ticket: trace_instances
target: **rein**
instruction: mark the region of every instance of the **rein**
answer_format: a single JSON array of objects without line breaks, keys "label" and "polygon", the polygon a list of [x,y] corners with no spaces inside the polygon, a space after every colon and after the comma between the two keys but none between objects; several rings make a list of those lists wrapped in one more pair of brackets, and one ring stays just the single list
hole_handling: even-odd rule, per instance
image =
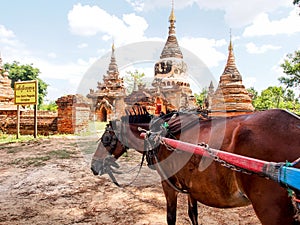
[{"label": "rein", "polygon": [[[122,188],[132,185],[135,181],[139,175],[144,162],[144,160],[146,155],[147,154],[143,153],[142,159],[140,164],[139,164],[135,167],[126,172],[115,171],[109,164],[103,166],[109,169],[105,170],[113,182],[115,184],[119,187],[123,187]],[[137,173],[135,177],[127,184],[122,184],[122,185],[119,183],[114,175],[114,173],[117,174],[128,174],[136,168],[138,166],[139,166],[138,172]],[[123,123],[121,123],[121,129],[117,136],[115,130],[114,132],[118,139],[118,140],[124,148],[128,149],[128,139],[125,140],[123,137],[127,135],[123,135]],[[109,158],[112,156],[107,156],[104,160],[105,163],[107,157]],[[116,128],[117,128],[115,123],[112,125]],[[118,129],[113,129],[116,130]],[[126,131],[125,132],[126,134]]]},{"label": "rein", "polygon": [[153,159],[156,161],[155,166],[157,167],[157,171],[161,174],[162,177],[168,184],[171,187],[176,191],[180,193],[186,194],[190,194],[187,190],[177,187],[169,178],[169,177],[164,170],[160,165],[157,155],[158,151],[157,150],[162,143],[161,143],[161,139],[159,138],[162,134],[162,132],[156,133],[150,132],[145,130],[139,127],[139,131],[145,131],[146,135],[144,141],[144,153],[146,157],[148,163],[148,167],[153,166],[154,164]]},{"label": "rein", "polygon": [[[137,165],[137,166],[130,170],[125,173],[126,172],[122,172],[116,171],[109,166],[105,166],[109,168],[109,169],[106,170],[106,172],[109,176],[113,182],[113,183],[119,187],[124,188],[133,184],[137,178],[140,173],[142,166],[144,162],[145,155],[144,153],[140,164]],[[123,184],[121,185],[117,180],[114,175],[114,173],[117,174],[127,174],[134,170],[138,165],[139,167],[139,168],[137,173],[135,177],[127,184]]]}]

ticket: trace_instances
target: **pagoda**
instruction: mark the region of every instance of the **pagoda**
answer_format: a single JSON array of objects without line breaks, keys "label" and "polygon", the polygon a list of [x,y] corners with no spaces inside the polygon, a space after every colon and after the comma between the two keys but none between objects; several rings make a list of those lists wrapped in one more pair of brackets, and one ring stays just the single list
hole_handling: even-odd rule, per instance
[{"label": "pagoda", "polygon": [[113,43],[111,57],[110,61],[106,75],[103,75],[103,82],[97,82],[97,90],[90,89],[90,93],[86,96],[92,100],[92,104],[95,117],[96,115],[96,120],[105,122],[106,121],[115,119],[119,118],[124,115],[125,107],[124,99],[126,95],[123,78],[120,78],[119,75],[118,66],[116,62],[115,52],[115,48]]},{"label": "pagoda", "polygon": [[[209,96],[209,102],[210,104],[208,109],[211,111],[211,116],[228,116],[249,113],[253,112],[254,108],[252,104],[252,100],[248,92],[245,87],[242,83],[242,77],[235,64],[235,59],[233,51],[233,47],[231,39],[228,48],[229,52],[226,66],[223,73],[220,78],[218,86],[215,92]],[[210,92],[212,92],[211,87],[210,88]]]},{"label": "pagoda", "polygon": [[180,110],[187,109],[195,107],[195,98],[192,93],[188,79],[187,66],[183,59],[183,55],[182,53],[176,37],[175,26],[176,19],[174,11],[174,6],[173,6],[169,17],[169,21],[170,25],[169,28],[168,37],[160,56],[160,60],[155,63],[154,72],[154,78],[152,84],[154,88],[154,92],[152,91],[157,100],[157,106],[156,115],[161,111],[165,113],[172,110]]}]

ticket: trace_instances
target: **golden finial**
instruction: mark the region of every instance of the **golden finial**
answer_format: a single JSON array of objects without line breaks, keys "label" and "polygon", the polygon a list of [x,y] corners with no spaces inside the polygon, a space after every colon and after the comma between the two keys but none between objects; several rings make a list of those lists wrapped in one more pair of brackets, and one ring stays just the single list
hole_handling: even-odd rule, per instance
[{"label": "golden finial", "polygon": [[114,40],[112,46],[112,51],[116,50],[115,49]]},{"label": "golden finial", "polygon": [[[2,68],[2,56],[0,51],[0,71]],[[0,75],[1,75],[1,74],[0,73]]]},{"label": "golden finial", "polygon": [[228,49],[230,51],[234,50],[233,49],[232,40],[232,36],[231,27],[230,30],[230,41]]},{"label": "golden finial", "polygon": [[171,22],[172,21],[176,21],[176,19],[174,11],[174,0],[172,0],[172,8],[171,13],[169,17],[169,21]]}]

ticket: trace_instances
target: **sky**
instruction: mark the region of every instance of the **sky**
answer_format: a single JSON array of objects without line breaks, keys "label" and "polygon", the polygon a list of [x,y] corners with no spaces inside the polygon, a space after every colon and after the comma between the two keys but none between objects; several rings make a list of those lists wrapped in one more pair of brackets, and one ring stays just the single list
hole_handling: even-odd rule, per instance
[{"label": "sky", "polygon": [[[22,0],[1,1],[0,26],[0,50],[3,63],[11,63],[15,61],[25,64],[31,64],[41,71],[40,78],[49,85],[46,101],[54,101],[63,95],[80,93],[86,95],[90,89],[96,89],[97,81],[102,82],[103,75],[108,68],[112,43],[114,43],[116,59],[119,67],[121,77],[126,75],[126,71],[138,70],[145,73],[149,78],[154,76],[154,63],[158,61],[163,46],[167,38],[169,24],[168,20],[172,6],[171,0],[96,0],[92,1],[84,0],[53,0],[49,1],[31,0],[23,1]],[[280,66],[287,54],[300,49],[300,9],[293,5],[291,0],[254,0],[250,1],[230,0],[174,0],[174,7],[176,22],[176,35],[185,60],[190,54],[201,61],[209,71],[205,78],[195,68],[191,70],[190,75],[198,83],[193,86],[193,91],[197,93],[209,85],[210,79],[216,86],[223,71],[227,60],[230,37],[233,43],[236,65],[243,79],[243,83],[247,88],[254,87],[258,92],[270,86],[279,85],[278,77],[284,75]],[[199,62],[187,59],[188,68],[192,68]]]}]

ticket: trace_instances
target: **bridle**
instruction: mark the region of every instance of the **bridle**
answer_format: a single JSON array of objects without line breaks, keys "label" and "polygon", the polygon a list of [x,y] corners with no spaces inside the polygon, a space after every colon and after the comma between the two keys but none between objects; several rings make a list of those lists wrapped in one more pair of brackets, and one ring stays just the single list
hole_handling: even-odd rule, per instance
[{"label": "bridle", "polygon": [[114,155],[114,153],[117,147],[118,142],[122,143],[121,144],[123,153],[124,152],[126,152],[128,148],[126,144],[125,146],[122,141],[120,141],[120,136],[119,138],[115,129],[113,129],[113,127],[112,122],[110,122],[105,129],[104,133],[98,141],[101,140],[102,143],[107,150],[108,145],[110,148],[108,151],[110,155]]},{"label": "bridle", "polygon": [[[107,146],[103,146],[106,148],[112,144],[111,142],[114,140],[116,141],[116,144],[111,145],[114,147],[107,151],[110,153],[103,160],[103,167],[104,167],[103,171],[108,174],[111,179],[115,185],[116,184],[119,187],[126,187],[131,185],[137,178],[140,173],[144,160],[144,153],[141,163],[136,166],[128,171],[125,172],[117,171],[111,167],[119,168],[119,165],[114,161],[115,157],[113,157],[113,154],[117,147],[117,142],[119,142],[120,143],[122,147],[122,151],[125,152],[129,149],[128,140],[129,139],[124,139],[124,136],[123,127],[125,127],[122,122],[119,124],[116,123],[116,121],[110,121],[110,126],[111,126],[109,130],[111,132],[105,133],[111,135],[110,142],[107,142]],[[119,183],[115,177],[114,174],[124,174],[131,173],[137,167],[139,167],[138,171],[135,177],[127,184],[119,184]],[[104,132],[107,132],[107,128],[106,131]]]}]

